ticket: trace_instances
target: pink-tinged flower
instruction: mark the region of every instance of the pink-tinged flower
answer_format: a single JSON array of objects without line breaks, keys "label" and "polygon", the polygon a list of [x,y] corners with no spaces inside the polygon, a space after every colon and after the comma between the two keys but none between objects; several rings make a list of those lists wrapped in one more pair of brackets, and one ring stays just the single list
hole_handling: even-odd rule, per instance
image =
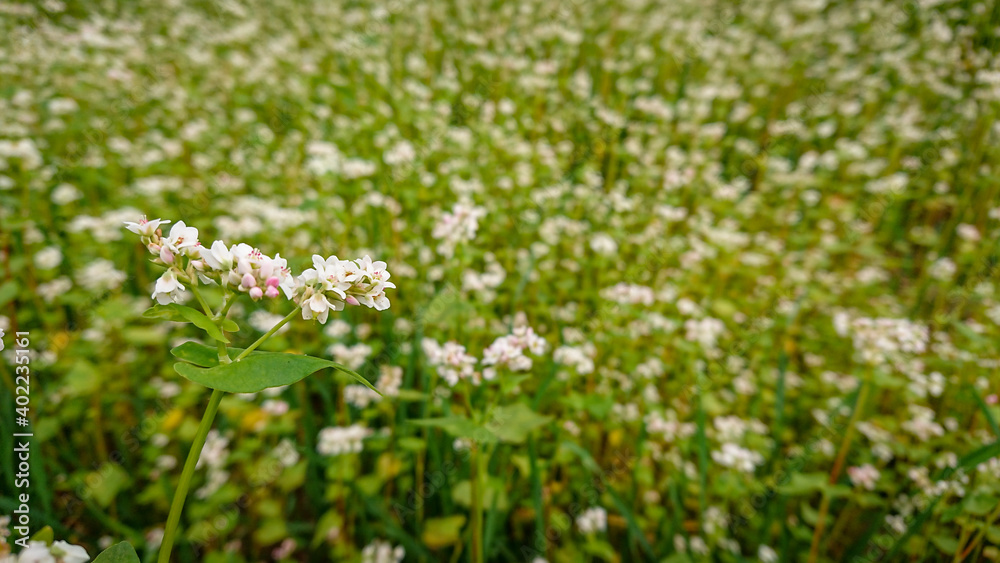
[{"label": "pink-tinged flower", "polygon": [[123,222],[128,230],[143,237],[150,237],[154,235],[161,225],[167,224],[171,222],[170,220],[157,219],[153,220],[148,220],[143,215],[139,222]]},{"label": "pink-tinged flower", "polygon": [[168,247],[174,254],[197,255],[199,251],[198,229],[194,227],[189,227],[182,221],[177,221],[172,227],[168,236],[163,240],[163,246]]}]

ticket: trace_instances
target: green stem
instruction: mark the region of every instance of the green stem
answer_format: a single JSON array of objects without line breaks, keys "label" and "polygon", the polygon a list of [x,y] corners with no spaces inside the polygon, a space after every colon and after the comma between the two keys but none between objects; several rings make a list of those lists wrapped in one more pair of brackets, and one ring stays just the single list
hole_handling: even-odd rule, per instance
[{"label": "green stem", "polygon": [[471,472],[470,479],[472,502],[472,546],[471,559],[473,563],[483,563],[483,529],[482,506],[481,471],[480,461],[481,455],[479,443],[473,443],[471,447],[472,454],[470,462],[470,468]]},{"label": "green stem", "polygon": [[288,322],[294,318],[301,309],[301,306],[297,306],[296,308],[278,323],[236,357],[234,361],[239,361],[248,355],[261,344],[269,338]]},{"label": "green stem", "polygon": [[228,312],[231,307],[235,302],[237,300],[238,294],[234,293],[227,293],[224,299],[223,305],[220,310],[213,318],[213,320],[218,321],[224,320]]},{"label": "green stem", "polygon": [[197,280],[191,280],[191,290],[203,309],[204,313],[211,319],[213,315],[211,308],[204,299],[201,295],[196,286]]},{"label": "green stem", "polygon": [[[870,391],[871,384],[870,380],[871,372],[866,373],[866,379],[862,381],[858,396],[844,435],[828,481],[831,486],[836,484],[845,463],[853,437],[856,424],[859,418]],[[808,562],[814,563],[818,560],[820,544],[822,538],[831,501],[830,495],[824,491],[811,544]]]},{"label": "green stem", "polygon": [[218,390],[213,390],[208,406],[201,421],[190,450],[174,495],[159,552],[158,563],[169,563],[171,551],[175,540],[177,528],[192,478],[206,440],[207,435],[212,425],[222,398],[225,392]]}]

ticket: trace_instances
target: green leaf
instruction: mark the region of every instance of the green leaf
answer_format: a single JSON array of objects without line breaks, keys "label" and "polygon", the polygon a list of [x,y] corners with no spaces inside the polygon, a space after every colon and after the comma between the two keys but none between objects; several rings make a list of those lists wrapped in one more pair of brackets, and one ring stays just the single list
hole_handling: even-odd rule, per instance
[{"label": "green leaf", "polygon": [[17,297],[19,289],[18,283],[14,280],[10,280],[1,285],[0,286],[0,307],[5,305]]},{"label": "green leaf", "polygon": [[408,420],[409,423],[417,426],[439,428],[451,435],[457,437],[470,439],[482,443],[495,443],[497,440],[497,436],[489,430],[479,425],[467,418],[459,416],[421,419]]},{"label": "green leaf", "polygon": [[958,549],[959,545],[956,539],[948,536],[936,535],[931,538],[931,542],[946,554],[954,554]]},{"label": "green leaf", "polygon": [[143,313],[144,318],[157,319],[163,319],[178,322],[190,322],[205,331],[208,335],[214,339],[226,343],[230,342],[224,335],[221,329],[206,315],[192,308],[173,303],[166,305],[155,305]]},{"label": "green leaf", "polygon": [[457,543],[461,535],[461,530],[465,523],[466,519],[465,515],[458,515],[454,516],[428,519],[424,523],[424,529],[421,538],[428,547],[432,549],[436,549]]},{"label": "green leaf", "polygon": [[252,353],[240,361],[208,367],[181,362],[175,363],[174,368],[181,376],[207,387],[233,393],[255,393],[267,388],[285,386],[299,381],[321,369],[333,368],[346,373],[381,395],[368,381],[355,372],[336,362],[310,356],[293,354],[268,352]]},{"label": "green leaf", "polygon": [[978,516],[984,516],[996,508],[1000,504],[1000,500],[993,496],[985,494],[975,494],[964,499],[963,505],[965,512]]},{"label": "green leaf", "polygon": [[238,325],[233,321],[229,319],[224,319],[222,325],[223,330],[227,332],[238,332],[240,329]]},{"label": "green leaf", "polygon": [[32,536],[31,535],[30,541],[38,541],[46,543],[47,545],[51,545],[54,540],[54,532],[51,526],[45,526],[37,532]]},{"label": "green leaf", "polygon": [[485,429],[496,435],[501,441],[509,443],[523,443],[527,438],[530,432],[547,424],[552,420],[552,416],[540,415],[523,403],[517,403],[513,405],[498,407],[493,411],[492,416]]},{"label": "green leaf", "polygon": [[[170,353],[177,358],[201,367],[209,368],[219,365],[218,349],[212,346],[208,346],[194,341],[188,341],[172,349]],[[233,360],[244,350],[240,348],[228,348],[228,354]],[[255,355],[260,353],[255,351],[249,355]]]},{"label": "green leaf", "polygon": [[113,545],[98,555],[92,563],[140,563],[140,560],[134,548],[127,542],[122,542]]},{"label": "green leaf", "polygon": [[791,476],[788,482],[778,488],[778,492],[784,495],[793,496],[807,495],[824,490],[828,486],[829,476],[824,473],[796,473]]}]

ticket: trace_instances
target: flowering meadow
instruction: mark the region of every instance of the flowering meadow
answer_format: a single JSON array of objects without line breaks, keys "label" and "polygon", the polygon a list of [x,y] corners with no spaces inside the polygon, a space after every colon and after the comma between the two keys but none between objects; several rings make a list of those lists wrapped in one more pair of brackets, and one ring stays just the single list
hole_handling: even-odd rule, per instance
[{"label": "flowering meadow", "polygon": [[963,0],[551,0],[151,1],[0,1],[0,563],[154,562],[759,562],[1000,561],[1000,3]]}]

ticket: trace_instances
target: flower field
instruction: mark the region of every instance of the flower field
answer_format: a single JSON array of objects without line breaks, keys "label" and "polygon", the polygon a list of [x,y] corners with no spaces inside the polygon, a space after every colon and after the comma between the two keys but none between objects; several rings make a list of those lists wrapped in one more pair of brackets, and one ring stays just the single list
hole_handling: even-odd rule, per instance
[{"label": "flower field", "polygon": [[0,15],[0,563],[247,562],[761,562],[1000,561],[1000,4],[974,1],[776,0],[524,0],[474,3],[443,0],[3,2]]}]

